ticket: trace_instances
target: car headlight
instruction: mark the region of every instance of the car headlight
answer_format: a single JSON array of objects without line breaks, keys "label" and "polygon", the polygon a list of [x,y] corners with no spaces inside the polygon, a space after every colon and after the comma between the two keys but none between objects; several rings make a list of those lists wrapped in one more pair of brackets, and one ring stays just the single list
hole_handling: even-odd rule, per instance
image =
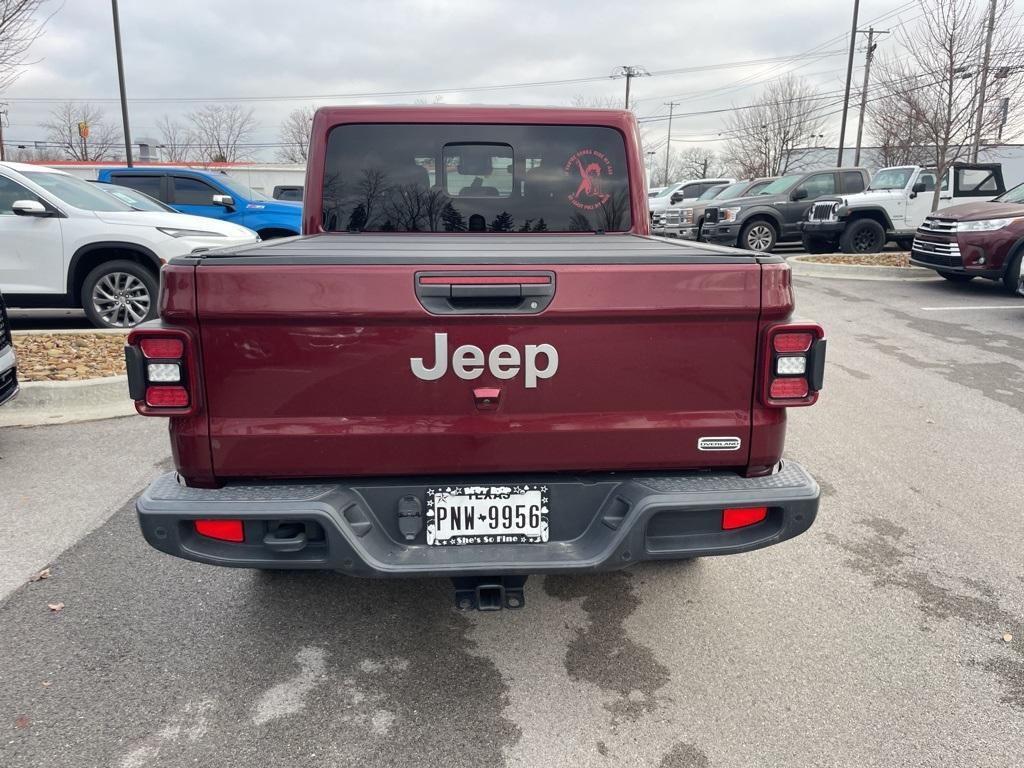
[{"label": "car headlight", "polygon": [[687,224],[693,224],[693,208],[687,208],[680,211],[680,218],[682,223]]},{"label": "car headlight", "polygon": [[998,230],[1021,220],[1020,216],[1015,218],[1011,218],[991,219],[975,221],[957,222],[956,229],[957,232],[981,232]]},{"label": "car headlight", "polygon": [[720,211],[721,221],[736,221],[739,214],[742,209],[741,207],[728,207],[726,208],[721,208]]},{"label": "car headlight", "polygon": [[177,228],[161,227],[157,227],[158,230],[167,235],[175,238],[190,237],[225,237],[222,233],[217,232]]}]

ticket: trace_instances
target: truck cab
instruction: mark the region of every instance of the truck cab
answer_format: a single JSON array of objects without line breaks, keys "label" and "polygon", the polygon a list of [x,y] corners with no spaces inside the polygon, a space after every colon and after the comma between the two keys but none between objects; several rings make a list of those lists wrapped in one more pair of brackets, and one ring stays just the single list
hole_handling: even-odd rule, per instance
[{"label": "truck cab", "polygon": [[275,200],[247,186],[238,179],[223,171],[166,167],[126,167],[122,168],[103,168],[98,175],[98,180],[133,188],[165,203],[179,212],[221,220],[244,226],[257,232],[262,240],[299,235],[302,212],[302,202]]},{"label": "truck cab", "polygon": [[965,202],[991,199],[1005,192],[1000,164],[955,163],[938,181],[935,169],[912,165],[883,168],[875,174],[865,192],[839,197],[821,199],[812,206],[802,227],[802,238],[805,249],[811,253],[842,251],[849,254],[879,252],[890,241],[895,241],[902,249],[909,249],[916,230],[932,212],[936,184],[939,184],[939,209]]}]

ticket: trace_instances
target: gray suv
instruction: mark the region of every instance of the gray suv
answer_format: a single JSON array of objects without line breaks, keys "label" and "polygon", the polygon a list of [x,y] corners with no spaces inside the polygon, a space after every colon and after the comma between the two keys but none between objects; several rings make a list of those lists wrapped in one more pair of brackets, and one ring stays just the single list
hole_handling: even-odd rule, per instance
[{"label": "gray suv", "polygon": [[15,397],[19,390],[16,372],[16,362],[12,339],[5,306],[2,295],[0,295],[0,405],[2,405]]},{"label": "gray suv", "polygon": [[801,237],[801,226],[813,201],[824,196],[861,192],[866,188],[870,175],[864,168],[837,168],[783,176],[762,187],[757,194],[726,201],[719,205],[709,205],[706,209],[701,239],[707,242],[737,247],[759,252],[771,252],[778,242],[800,241]]}]

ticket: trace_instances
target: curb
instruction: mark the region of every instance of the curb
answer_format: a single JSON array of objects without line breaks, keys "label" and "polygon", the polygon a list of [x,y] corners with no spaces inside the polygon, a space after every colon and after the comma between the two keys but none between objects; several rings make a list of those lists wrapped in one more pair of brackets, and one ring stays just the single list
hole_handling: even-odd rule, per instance
[{"label": "curb", "polygon": [[805,261],[806,256],[794,256],[787,259],[794,276],[801,276],[869,280],[912,281],[940,278],[931,270],[915,266],[907,267],[873,266],[851,264],[847,265]]},{"label": "curb", "polygon": [[102,419],[135,414],[134,404],[127,396],[127,376],[115,376],[81,381],[51,382],[26,382],[21,385],[20,394],[0,410],[0,426],[33,426]]},{"label": "curb", "polygon": [[12,336],[16,337],[23,336],[66,335],[90,335],[94,334],[105,335],[127,335],[129,331],[125,329],[113,328],[106,329],[102,328],[71,328],[67,329],[38,329],[12,330]]}]

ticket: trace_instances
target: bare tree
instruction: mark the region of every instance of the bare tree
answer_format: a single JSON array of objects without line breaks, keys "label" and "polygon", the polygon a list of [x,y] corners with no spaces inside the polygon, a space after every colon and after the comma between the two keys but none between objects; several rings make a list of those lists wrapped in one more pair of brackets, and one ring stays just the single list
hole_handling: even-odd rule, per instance
[{"label": "bare tree", "polygon": [[588,96],[578,93],[573,96],[570,101],[570,106],[578,108],[599,109],[622,109],[622,101],[620,97],[604,96]]},{"label": "bare tree", "polygon": [[49,0],[0,0],[0,91],[4,90],[16,80],[28,63],[28,50],[41,34],[52,13],[43,16],[40,12]]},{"label": "bare tree", "polygon": [[709,149],[698,146],[692,146],[679,153],[679,160],[682,166],[682,177],[694,179],[717,178],[722,176],[723,172],[719,158],[717,153]]},{"label": "bare tree", "polygon": [[316,110],[316,106],[307,106],[293,110],[281,124],[279,134],[281,145],[277,150],[278,159],[283,162],[296,163],[305,163],[307,159],[308,147],[312,126],[312,121]]},{"label": "bare tree", "polygon": [[877,152],[874,156],[875,162],[881,167],[904,165],[926,165],[931,162],[932,150],[928,144],[929,138],[922,125],[916,122],[912,115],[901,109],[894,109],[887,99],[878,99],[868,102],[866,110],[868,133],[877,148]]},{"label": "bare tree", "polygon": [[205,160],[215,162],[233,162],[250,158],[253,154],[253,149],[248,143],[258,126],[252,107],[246,108],[239,105],[215,104],[208,104],[188,115],[198,156]]},{"label": "bare tree", "polygon": [[770,83],[764,90],[755,104],[736,110],[727,120],[726,137],[723,160],[731,167],[737,177],[747,178],[784,175],[791,164],[793,151],[807,141],[808,137],[819,132],[824,120],[820,110],[821,102],[817,90],[791,73]]},{"label": "bare tree", "polygon": [[[976,3],[963,0],[918,0],[924,19],[915,26],[901,28],[897,35],[903,52],[882,62],[879,84],[882,101],[904,126],[912,126],[914,140],[931,149],[931,162],[940,178],[954,162],[966,156],[972,142],[978,105],[979,68],[985,39],[985,12]],[[1011,0],[1000,0],[997,10],[997,27],[1000,31],[993,58],[996,66],[989,74],[989,96],[992,104],[1006,97],[1015,105],[1024,90],[1024,71],[1018,66],[998,66],[1000,60],[1015,61],[1024,40],[1019,25],[1011,23]],[[990,108],[985,111],[982,134],[994,132],[1001,119],[1000,111]],[[936,185],[932,201],[933,210],[939,205],[940,185]]]},{"label": "bare tree", "polygon": [[122,131],[115,125],[108,123],[101,108],[86,102],[65,102],[54,107],[50,114],[50,119],[42,123],[41,127],[46,130],[49,143],[55,146],[65,158],[80,161],[98,161],[112,159],[118,155],[118,147],[123,146]]},{"label": "bare tree", "polygon": [[163,159],[169,162],[187,162],[195,156],[194,147],[194,135],[188,126],[165,114],[157,120],[156,125],[160,135],[160,147]]}]

